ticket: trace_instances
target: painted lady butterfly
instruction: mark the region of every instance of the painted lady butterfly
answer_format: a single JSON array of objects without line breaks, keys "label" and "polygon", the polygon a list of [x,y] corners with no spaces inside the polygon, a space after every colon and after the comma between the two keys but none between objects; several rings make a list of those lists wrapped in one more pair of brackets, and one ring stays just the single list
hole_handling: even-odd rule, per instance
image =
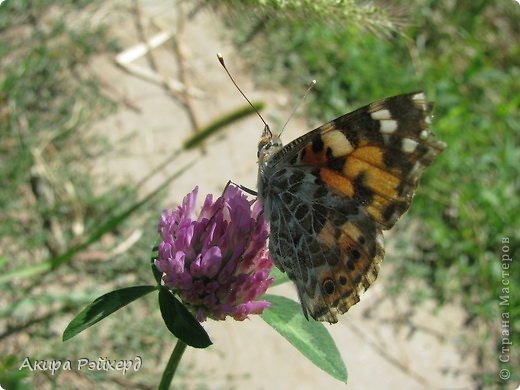
[{"label": "painted lady butterfly", "polygon": [[263,203],[265,215],[270,224],[270,253],[275,265],[285,272],[296,285],[304,314],[320,321],[337,322],[339,316],[360,300],[359,296],[375,281],[384,255],[383,230],[390,229],[404,212],[409,208],[422,172],[447,145],[434,138],[429,128],[432,105],[421,91],[382,99],[338,118],[283,146],[280,138],[265,127],[258,149],[259,166],[258,183],[258,196]]}]

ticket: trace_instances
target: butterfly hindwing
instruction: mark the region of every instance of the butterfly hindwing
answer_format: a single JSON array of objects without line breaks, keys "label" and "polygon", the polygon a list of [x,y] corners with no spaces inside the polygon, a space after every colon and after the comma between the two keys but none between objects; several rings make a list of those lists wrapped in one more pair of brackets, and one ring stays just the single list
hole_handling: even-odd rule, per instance
[{"label": "butterfly hindwing", "polygon": [[279,198],[272,202],[271,219],[270,251],[272,259],[278,267],[285,271],[296,284],[304,312],[321,321],[337,322],[337,316],[359,301],[359,296],[376,278],[384,252],[381,231],[377,225],[366,213],[363,207],[355,201],[326,190],[318,175],[320,170],[307,167],[288,167],[275,173],[270,180],[272,186],[286,186],[286,190],[278,194]]}]

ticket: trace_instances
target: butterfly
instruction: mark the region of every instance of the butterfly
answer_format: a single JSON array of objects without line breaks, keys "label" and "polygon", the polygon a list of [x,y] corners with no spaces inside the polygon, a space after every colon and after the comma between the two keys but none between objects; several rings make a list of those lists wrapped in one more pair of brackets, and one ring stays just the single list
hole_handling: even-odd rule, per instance
[{"label": "butterfly", "polygon": [[435,139],[430,129],[432,105],[421,91],[387,98],[370,104],[333,120],[283,146],[280,137],[273,134],[266,124],[258,148],[258,198],[262,202],[266,219],[270,226],[269,251],[274,264],[290,278],[296,286],[304,315],[319,321],[338,322],[338,317],[359,301],[360,295],[376,280],[384,255],[383,230],[389,230],[409,208],[421,175],[446,146],[444,142]]}]

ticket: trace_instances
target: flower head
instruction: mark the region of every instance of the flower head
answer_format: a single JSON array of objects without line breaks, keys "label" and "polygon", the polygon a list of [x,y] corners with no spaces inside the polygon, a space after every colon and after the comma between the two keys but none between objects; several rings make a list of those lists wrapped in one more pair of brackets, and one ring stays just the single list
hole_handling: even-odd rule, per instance
[{"label": "flower head", "polygon": [[171,211],[166,210],[162,213],[158,228],[162,237],[155,266],[163,274],[162,278],[163,284],[175,292],[200,321],[204,321],[208,317],[221,320],[230,315],[236,320],[244,320],[250,314],[261,314],[266,307],[270,306],[269,302],[255,300],[267,290],[273,279],[268,276],[272,266],[266,245],[268,230],[261,212],[261,205],[256,201],[249,201],[244,193],[235,186],[229,185],[222,196],[214,202],[211,194],[207,196],[198,217],[195,213],[195,206],[198,190],[198,186],[183,199],[182,205]]}]

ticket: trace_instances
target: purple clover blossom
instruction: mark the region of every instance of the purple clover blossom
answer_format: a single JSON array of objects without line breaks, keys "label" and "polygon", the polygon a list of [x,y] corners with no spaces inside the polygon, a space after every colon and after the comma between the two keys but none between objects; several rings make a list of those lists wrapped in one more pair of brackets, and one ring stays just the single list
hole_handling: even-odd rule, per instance
[{"label": "purple clover blossom", "polygon": [[162,274],[162,283],[176,293],[184,303],[195,315],[199,321],[205,321],[207,317],[223,321],[228,315],[239,321],[246,319],[249,314],[260,314],[271,304],[266,301],[256,301],[256,298],[265,293],[273,280],[269,275],[272,265],[266,244],[268,235],[268,229],[263,217],[261,204],[257,201],[249,201],[244,193],[233,185],[229,185],[222,196],[215,201],[210,193],[207,197],[197,218],[195,211],[195,204],[198,191],[198,186],[183,199],[182,205],[171,211],[166,210],[162,213],[158,228],[163,240],[159,246],[158,257],[154,264]]}]

